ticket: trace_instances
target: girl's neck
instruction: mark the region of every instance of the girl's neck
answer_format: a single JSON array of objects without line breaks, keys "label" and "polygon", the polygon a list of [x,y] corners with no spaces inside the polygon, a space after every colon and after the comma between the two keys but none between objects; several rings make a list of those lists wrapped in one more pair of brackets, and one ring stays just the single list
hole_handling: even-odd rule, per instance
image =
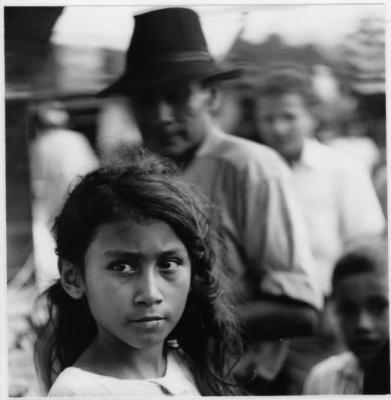
[{"label": "girl's neck", "polygon": [[133,348],[124,343],[115,346],[109,345],[107,343],[96,338],[86,350],[75,364],[77,367],[103,375],[106,375],[121,379],[145,379],[156,378],[164,376],[166,369],[166,360],[163,353],[163,345],[159,345],[155,347],[147,349],[139,349]]}]

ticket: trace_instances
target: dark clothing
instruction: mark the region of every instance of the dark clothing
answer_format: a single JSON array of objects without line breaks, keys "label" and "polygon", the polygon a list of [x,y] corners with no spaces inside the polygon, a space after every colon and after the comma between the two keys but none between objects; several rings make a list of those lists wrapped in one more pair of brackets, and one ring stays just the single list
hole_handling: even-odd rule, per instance
[{"label": "dark clothing", "polygon": [[386,394],[390,394],[390,352],[389,339],[384,345],[383,345],[370,362],[369,366],[365,369],[364,374],[363,394],[374,395]]}]

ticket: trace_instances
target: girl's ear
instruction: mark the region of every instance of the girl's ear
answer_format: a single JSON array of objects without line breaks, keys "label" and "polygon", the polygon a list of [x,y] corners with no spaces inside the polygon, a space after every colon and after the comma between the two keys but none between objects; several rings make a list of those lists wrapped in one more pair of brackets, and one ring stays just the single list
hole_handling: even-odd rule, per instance
[{"label": "girl's ear", "polygon": [[69,296],[75,299],[79,299],[82,298],[85,292],[85,288],[80,269],[74,264],[67,261],[63,260],[61,261],[60,276],[60,281],[62,286]]}]

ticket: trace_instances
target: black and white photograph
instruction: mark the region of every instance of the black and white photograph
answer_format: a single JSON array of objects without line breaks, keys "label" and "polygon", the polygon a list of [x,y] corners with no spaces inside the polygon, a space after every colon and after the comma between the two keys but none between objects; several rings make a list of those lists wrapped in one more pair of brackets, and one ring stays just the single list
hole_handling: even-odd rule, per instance
[{"label": "black and white photograph", "polygon": [[385,1],[203,2],[121,2],[112,4],[62,1],[28,2],[5,0],[2,5],[4,102],[1,172],[4,176],[1,205],[4,222],[2,240],[3,289],[1,331],[1,393],[7,398],[82,397],[147,397],[351,395],[390,394],[388,215],[387,107],[390,61],[389,35],[391,11]]}]

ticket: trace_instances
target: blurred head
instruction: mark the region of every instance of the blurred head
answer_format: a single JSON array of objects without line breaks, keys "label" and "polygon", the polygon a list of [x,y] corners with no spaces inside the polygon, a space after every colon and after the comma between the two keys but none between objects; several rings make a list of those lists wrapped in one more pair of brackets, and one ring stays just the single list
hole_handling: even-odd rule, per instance
[{"label": "blurred head", "polygon": [[152,91],[139,93],[131,97],[132,108],[145,144],[148,148],[170,158],[177,159],[185,158],[193,153],[201,144],[212,128],[211,113],[217,104],[217,85],[203,82],[192,82],[160,90],[156,89]]},{"label": "blurred head", "polygon": [[37,108],[36,117],[36,123],[37,129],[41,129],[60,128],[66,127],[69,121],[69,115],[65,107],[61,102],[55,101],[47,102],[42,104]]},{"label": "blurred head", "polygon": [[333,293],[337,314],[344,338],[347,346],[358,358],[362,366],[365,367],[378,348],[389,336],[388,297],[388,271],[387,242],[386,238],[377,236],[367,238],[353,245],[340,259],[337,263],[332,277]]},{"label": "blurred head", "polygon": [[316,120],[313,109],[315,102],[315,97],[313,93],[309,76],[301,71],[290,68],[277,68],[265,73],[261,78],[261,82],[256,94],[256,105],[255,110],[257,127],[259,137],[259,141],[273,148],[283,156],[290,164],[299,159],[301,155],[305,138],[313,135],[316,127]]}]

